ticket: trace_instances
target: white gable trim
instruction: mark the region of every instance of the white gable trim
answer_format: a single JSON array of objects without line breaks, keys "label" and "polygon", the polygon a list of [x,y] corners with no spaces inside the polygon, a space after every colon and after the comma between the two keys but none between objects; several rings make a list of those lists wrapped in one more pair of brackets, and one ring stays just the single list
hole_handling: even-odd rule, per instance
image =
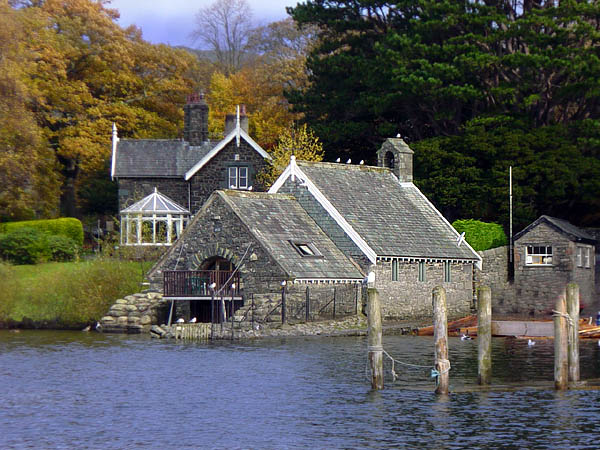
[{"label": "white gable trim", "polygon": [[277,193],[286,180],[291,176],[294,181],[296,176],[308,189],[313,196],[366,256],[372,264],[376,264],[377,256],[375,252],[367,243],[352,227],[339,212],[320,191],[301,169],[297,166],[294,155],[292,156],[289,165],[268,192],[271,193]]},{"label": "white gable trim", "polygon": [[196,164],[189,170],[185,173],[185,180],[187,181],[194,175],[230,142],[239,135],[242,138],[265,159],[272,159],[270,155],[264,150],[242,129],[236,129],[233,130]]},{"label": "white gable trim", "polygon": [[[432,209],[452,231],[456,236],[458,242],[461,236],[461,235],[447,220],[418,188],[418,187],[411,182],[400,182],[401,187],[407,187],[414,188],[416,191],[425,201]],[[480,255],[470,246],[466,240],[463,240],[461,245],[466,245],[467,247],[473,254],[477,260],[476,262],[476,266],[480,271],[482,268],[482,259]]]},{"label": "white gable trim", "polygon": [[119,140],[118,135],[117,128],[115,123],[113,123],[112,132],[112,150],[111,173],[111,180],[114,180],[116,164],[116,160],[117,146]]}]

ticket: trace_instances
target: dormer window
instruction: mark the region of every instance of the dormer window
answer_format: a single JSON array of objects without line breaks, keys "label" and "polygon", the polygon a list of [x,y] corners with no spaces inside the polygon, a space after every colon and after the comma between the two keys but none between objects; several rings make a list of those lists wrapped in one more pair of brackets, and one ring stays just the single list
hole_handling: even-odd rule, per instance
[{"label": "dormer window", "polygon": [[294,241],[290,241],[290,243],[301,256],[306,257],[324,257],[313,244],[308,242]]},{"label": "dormer window", "polygon": [[228,183],[230,189],[248,189],[248,167],[244,166],[239,166],[235,167],[228,167],[228,177],[229,185]]}]

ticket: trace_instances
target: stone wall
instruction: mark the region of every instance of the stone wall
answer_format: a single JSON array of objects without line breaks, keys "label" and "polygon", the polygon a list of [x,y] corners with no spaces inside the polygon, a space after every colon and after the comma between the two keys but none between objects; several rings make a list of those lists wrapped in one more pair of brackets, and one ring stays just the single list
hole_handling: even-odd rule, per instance
[{"label": "stone wall", "polygon": [[119,186],[118,194],[119,204],[119,211],[133,204],[154,192],[155,186],[161,194],[165,195],[185,208],[189,209],[189,183],[180,178],[119,178],[118,182]]},{"label": "stone wall", "polygon": [[476,270],[474,276],[475,288],[484,285],[490,287],[492,292],[492,314],[519,314],[520,308],[515,297],[515,291],[512,284],[508,279],[508,268],[509,264],[508,260],[509,246],[504,246],[484,251],[478,252],[483,259],[482,270]]},{"label": "stone wall", "polygon": [[418,281],[418,263],[398,262],[398,281],[392,281],[392,261],[378,261],[375,271],[375,286],[379,290],[383,317],[388,320],[421,319],[432,317],[432,291],[437,286],[443,286],[446,291],[447,297],[448,317],[452,319],[462,317],[470,314],[473,297],[473,264],[451,264],[451,282],[444,282],[444,263],[427,263],[425,281]]},{"label": "stone wall", "polygon": [[[228,167],[237,166],[247,166],[249,171],[249,186],[252,186],[253,191],[264,191],[264,187],[256,181],[256,174],[267,164],[263,157],[244,140],[240,139],[240,147],[237,147],[235,138],[231,142],[216,155],[197,173],[190,179],[191,185],[191,209],[193,213],[198,211],[213,192],[218,189],[228,189]],[[238,159],[236,162],[236,155],[238,155]]]},{"label": "stone wall", "polygon": [[155,292],[143,292],[127,296],[125,298],[116,300],[107,313],[100,321],[100,325],[99,330],[103,332],[112,332],[133,333],[148,332],[152,325],[157,325],[166,321],[165,317],[167,313],[168,305],[166,301],[162,299],[162,294]]}]

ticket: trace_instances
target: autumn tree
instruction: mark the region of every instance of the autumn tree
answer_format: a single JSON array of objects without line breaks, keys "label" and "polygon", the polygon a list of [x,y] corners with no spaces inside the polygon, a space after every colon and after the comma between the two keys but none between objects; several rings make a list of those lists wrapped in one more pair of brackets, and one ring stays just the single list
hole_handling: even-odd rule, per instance
[{"label": "autumn tree", "polygon": [[268,164],[257,176],[261,184],[267,187],[271,186],[287,166],[290,161],[291,155],[295,156],[297,160],[308,161],[322,161],[324,152],[322,144],[319,139],[308,126],[304,124],[298,127],[292,127],[285,129],[283,133],[279,136],[277,144],[271,151],[272,160]]},{"label": "autumn tree", "polygon": [[34,55],[36,62],[28,76],[38,95],[31,109],[59,165],[63,181],[60,210],[67,215],[76,215],[77,193],[83,179],[104,168],[110,156],[111,123],[116,122],[121,136],[139,138],[176,137],[180,131],[182,118],[181,106],[186,95],[193,90],[192,75],[198,61],[187,52],[162,45],[154,46],[142,40],[140,31],[134,27],[123,29],[116,24],[119,12],[105,7],[103,2],[87,0],[47,0],[14,10],[24,25],[25,34],[22,44],[29,53]]},{"label": "autumn tree", "polygon": [[227,75],[233,74],[241,68],[245,58],[247,42],[252,25],[252,12],[247,0],[215,0],[212,4],[199,10],[195,17],[196,27],[192,33],[192,37],[214,53],[221,71]]},{"label": "autumn tree", "polygon": [[0,193],[0,220],[11,220],[28,219],[38,216],[54,216],[58,209],[58,178],[54,172],[54,156],[47,146],[42,131],[29,110],[30,106],[39,99],[34,86],[28,78],[27,74],[35,65],[34,55],[24,51],[23,46],[24,31],[17,13],[5,3],[0,3],[0,178],[2,186]]}]

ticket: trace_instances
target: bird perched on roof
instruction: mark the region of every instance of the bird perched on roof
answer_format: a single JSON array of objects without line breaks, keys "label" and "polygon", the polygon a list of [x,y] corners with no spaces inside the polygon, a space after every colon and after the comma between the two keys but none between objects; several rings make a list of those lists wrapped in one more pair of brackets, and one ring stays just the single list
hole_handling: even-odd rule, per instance
[{"label": "bird perched on roof", "polygon": [[530,347],[535,345],[535,341],[531,340],[532,339],[528,339],[528,346],[530,346]]},{"label": "bird perched on roof", "polygon": [[346,164],[351,164],[351,159],[349,158],[346,162]]},{"label": "bird perched on roof", "polygon": [[188,322],[191,323],[195,323],[197,322],[197,318],[195,317],[194,317]]},{"label": "bird perched on roof", "polygon": [[178,320],[175,322],[180,324],[185,322],[186,321],[182,318],[178,318],[180,319],[176,319]]},{"label": "bird perched on roof", "polygon": [[339,157],[338,157],[335,162],[338,163],[342,162],[341,161],[341,158]]}]

